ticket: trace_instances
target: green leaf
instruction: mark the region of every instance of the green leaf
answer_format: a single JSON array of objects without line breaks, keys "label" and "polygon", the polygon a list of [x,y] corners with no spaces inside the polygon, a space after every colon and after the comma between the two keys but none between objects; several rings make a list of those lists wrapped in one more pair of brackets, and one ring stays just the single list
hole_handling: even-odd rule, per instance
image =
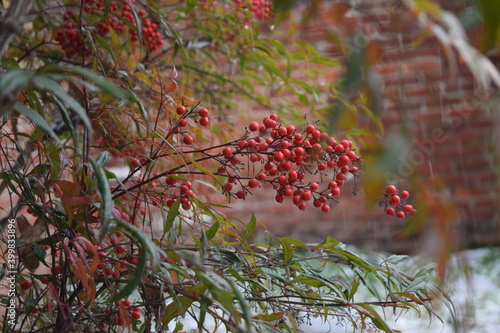
[{"label": "green leaf", "polygon": [[108,151],[104,151],[100,152],[96,160],[96,163],[100,166],[104,168],[108,163],[109,161],[110,155]]},{"label": "green leaf", "polygon": [[163,228],[164,226],[164,235],[172,228],[175,218],[178,216],[179,212],[180,203],[180,199],[177,199],[172,205],[169,209],[165,222]]},{"label": "green leaf", "polygon": [[137,287],[141,283],[143,274],[145,269],[147,260],[146,255],[146,251],[141,251],[139,254],[138,263],[131,278],[120,291],[111,298],[110,302],[114,302],[123,298],[127,297],[135,291]]},{"label": "green leaf", "polygon": [[379,315],[370,305],[363,303],[357,303],[355,307],[359,307],[363,309],[361,312],[365,313],[369,316],[372,322],[377,328],[382,330],[385,332],[389,333],[393,333],[393,331]]},{"label": "green leaf", "polygon": [[246,228],[243,237],[246,240],[250,238],[254,231],[256,227],[256,218],[254,214],[252,214],[252,215],[249,222],[246,226]]},{"label": "green leaf", "polygon": [[335,239],[328,237],[327,239],[313,248],[313,250],[324,249],[332,249],[336,247],[336,246],[340,244],[340,242]]},{"label": "green leaf", "polygon": [[101,201],[100,209],[102,216],[102,224],[101,239],[107,234],[110,228],[110,222],[112,213],[113,203],[111,192],[108,179],[106,175],[105,171],[102,166],[92,160],[90,160],[93,168],[94,176],[98,189]]},{"label": "green leaf", "polygon": [[145,271],[145,267],[147,260],[146,254],[151,255],[151,267],[154,271],[159,267],[161,250],[157,248],[153,241],[139,229],[128,222],[119,219],[115,221],[119,227],[133,239],[137,240],[142,250],[139,256],[138,264],[132,277],[122,289],[121,291],[112,297],[111,302],[113,302],[117,300],[128,296],[136,290],[137,286],[141,283],[143,275]]},{"label": "green leaf", "polygon": [[162,324],[166,326],[176,317],[182,315],[187,311],[194,301],[193,299],[186,296],[180,296],[174,301],[168,305],[165,309],[164,314],[162,320]]},{"label": "green leaf", "polygon": [[220,226],[220,224],[217,220],[206,232],[207,241],[211,240],[217,233],[218,230]]},{"label": "green leaf", "polygon": [[270,321],[274,321],[283,318],[286,313],[287,312],[274,312],[276,313],[266,314],[260,314],[253,317],[253,319],[257,320]]},{"label": "green leaf", "polygon": [[51,79],[46,76],[39,75],[34,78],[34,83],[41,89],[51,92],[61,100],[68,104],[70,107],[80,118],[89,131],[91,131],[92,127],[88,116],[85,109],[71,96],[62,89],[59,83]]},{"label": "green leaf", "polygon": [[300,283],[312,286],[313,287],[320,287],[325,285],[325,283],[318,278],[309,276],[301,275],[289,282],[290,284],[295,283]]},{"label": "green leaf", "polygon": [[279,242],[281,243],[283,252],[283,257],[286,264],[288,266],[293,258],[294,258],[294,254],[290,244],[284,240],[280,239]]},{"label": "green leaf", "polygon": [[62,143],[58,137],[50,127],[43,117],[35,111],[17,102],[14,105],[14,109],[21,114],[25,116],[36,125],[36,126],[44,131],[48,134],[60,145],[62,145]]}]

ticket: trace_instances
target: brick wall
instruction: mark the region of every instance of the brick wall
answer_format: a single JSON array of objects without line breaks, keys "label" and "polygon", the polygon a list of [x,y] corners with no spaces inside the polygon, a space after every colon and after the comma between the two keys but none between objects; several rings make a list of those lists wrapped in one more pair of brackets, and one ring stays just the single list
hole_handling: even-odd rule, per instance
[{"label": "brick wall", "polygon": [[[325,30],[343,35],[358,35],[349,46],[350,50],[363,49],[370,65],[364,74],[365,87],[372,96],[372,107],[382,119],[385,127],[384,140],[401,140],[408,143],[408,155],[399,159],[398,177],[427,180],[438,179],[445,185],[440,199],[452,206],[456,214],[449,229],[459,243],[468,246],[488,244],[500,245],[499,200],[499,185],[494,164],[500,143],[494,133],[499,124],[495,111],[487,112],[484,105],[494,105],[491,100],[479,98],[475,81],[469,69],[462,63],[453,64],[446,56],[443,48],[435,38],[430,37],[419,39],[420,30],[415,17],[398,1],[382,0],[361,0],[342,3],[324,1],[318,17],[301,27],[300,37],[312,43],[322,53],[343,59],[341,48],[325,39]],[[289,203],[275,204],[273,191],[259,190],[252,199],[237,203],[229,213],[245,220],[253,212],[275,235],[294,237],[310,242],[320,241],[329,235],[347,243],[398,252],[412,252],[421,248],[423,239],[430,237],[437,216],[427,215],[427,232],[405,240],[398,239],[402,223],[386,216],[376,207],[368,210],[362,192],[355,196],[344,194],[340,203],[327,215],[315,209],[300,211]],[[443,8],[463,13],[466,4],[462,1],[442,1]],[[478,36],[472,35],[473,43],[477,42]]]}]

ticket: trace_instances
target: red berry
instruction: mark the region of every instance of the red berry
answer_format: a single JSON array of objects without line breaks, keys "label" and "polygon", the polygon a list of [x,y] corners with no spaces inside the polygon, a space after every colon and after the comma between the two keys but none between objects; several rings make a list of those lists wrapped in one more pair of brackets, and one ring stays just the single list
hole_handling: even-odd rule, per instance
[{"label": "red berry", "polygon": [[115,247],[115,251],[117,254],[121,254],[125,253],[126,250],[124,246],[122,245],[116,245]]},{"label": "red berry", "polygon": [[184,127],[187,126],[187,121],[186,119],[183,119],[179,120],[179,125],[180,127]]},{"label": "red berry", "polygon": [[278,151],[274,153],[274,159],[276,162],[280,162],[284,160],[285,159],[284,154],[280,151]]},{"label": "red berry", "polygon": [[242,190],[239,190],[236,195],[238,197],[236,198],[243,199],[246,197],[246,193]]},{"label": "red berry", "polygon": [[284,196],[280,194],[277,194],[275,197],[276,202],[281,203],[283,203],[284,199]]},{"label": "red berry", "polygon": [[253,178],[249,180],[248,185],[251,188],[256,188],[258,185],[258,180],[254,178]]},{"label": "red berry", "polygon": [[32,284],[32,282],[28,280],[22,281],[20,285],[21,289],[26,290],[30,288],[31,288]]},{"label": "red berry", "polygon": [[391,216],[395,214],[395,212],[394,208],[390,207],[386,209],[386,214]]},{"label": "red berry", "polygon": [[230,192],[233,188],[233,184],[229,182],[227,182],[226,184],[225,182],[224,189],[224,190]]},{"label": "red berry", "polygon": [[176,110],[177,114],[182,115],[186,112],[186,108],[184,106],[180,105],[181,106],[178,106]]},{"label": "red berry", "polygon": [[259,130],[259,124],[256,122],[252,122],[248,125],[250,126],[248,127],[250,131],[255,132]]},{"label": "red berry", "polygon": [[316,129],[314,125],[310,124],[306,126],[306,131],[308,134],[312,134],[315,130]]},{"label": "red berry", "polygon": [[390,200],[389,203],[393,206],[394,206],[400,203],[401,201],[400,197],[397,195],[393,195]]},{"label": "red berry", "polygon": [[194,141],[193,137],[189,135],[185,135],[187,136],[184,136],[183,140],[184,144],[189,145],[191,145]]},{"label": "red berry", "polygon": [[331,194],[334,196],[339,196],[341,192],[340,188],[338,187],[333,188],[331,190]]},{"label": "red berry", "polygon": [[385,194],[389,196],[395,195],[397,191],[396,187],[393,185],[388,185],[385,190]]},{"label": "red berry", "polygon": [[403,208],[404,212],[408,213],[412,213],[414,209],[413,209],[412,205],[407,204],[407,206],[406,204]]},{"label": "red berry", "polygon": [[42,276],[40,279],[41,283],[44,284],[48,284],[49,280],[50,279],[46,276]]},{"label": "red berry", "polygon": [[330,210],[330,206],[328,205],[323,205],[321,208],[321,209],[324,213],[328,213]]},{"label": "red berry", "polygon": [[204,117],[200,118],[200,122],[199,120],[200,125],[206,127],[209,123],[210,122],[208,117]]},{"label": "red berry", "polygon": [[131,303],[130,300],[125,300],[121,303],[125,305],[125,307],[128,307],[126,308],[130,307]]},{"label": "red berry", "polygon": [[307,205],[303,202],[299,204],[298,207],[300,210],[304,211],[306,209]]},{"label": "red berry", "polygon": [[137,320],[141,318],[141,313],[139,312],[135,312],[135,311],[131,313],[131,316],[132,318]]},{"label": "red berry", "polygon": [[401,219],[405,217],[406,215],[403,211],[399,211],[397,214],[397,217]]},{"label": "red berry", "polygon": [[404,199],[408,198],[410,194],[409,193],[408,191],[401,191],[400,196],[400,197]]},{"label": "red berry", "polygon": [[314,191],[318,190],[319,186],[317,183],[314,182],[310,184],[310,190]]},{"label": "red berry", "polygon": [[208,111],[206,108],[201,108],[198,113],[200,117],[208,117],[209,112]]},{"label": "red berry", "polygon": [[112,273],[112,277],[116,279],[120,278],[121,276],[121,275],[119,271],[115,271]]},{"label": "red berry", "polygon": [[263,181],[267,178],[266,174],[261,172],[261,173],[258,174],[257,177],[258,180]]},{"label": "red berry", "polygon": [[304,191],[301,195],[301,199],[304,201],[308,201],[312,198],[312,194],[310,190],[308,190]]},{"label": "red berry", "polygon": [[228,158],[232,156],[233,154],[232,149],[229,147],[225,147],[222,152],[225,157]]}]

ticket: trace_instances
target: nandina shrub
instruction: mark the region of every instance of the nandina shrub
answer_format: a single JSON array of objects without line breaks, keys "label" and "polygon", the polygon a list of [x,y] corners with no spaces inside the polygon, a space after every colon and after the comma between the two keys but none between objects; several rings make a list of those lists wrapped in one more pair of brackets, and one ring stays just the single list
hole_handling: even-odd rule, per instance
[{"label": "nandina shrub", "polygon": [[[390,261],[370,262],[347,250],[332,237],[319,244],[307,244],[291,238],[272,238],[257,244],[251,239],[258,220],[242,221],[222,215],[210,198],[223,192],[231,200],[251,200],[254,191],[273,190],[278,204],[289,201],[302,210],[315,208],[330,214],[346,187],[357,185],[362,168],[362,156],[351,139],[334,136],[323,131],[320,123],[305,124],[286,114],[295,110],[284,105],[275,105],[246,87],[257,82],[270,86],[286,78],[272,58],[276,54],[333,65],[325,57],[292,53],[276,40],[259,41],[257,22],[271,15],[268,1],[200,1],[172,2],[96,1],[40,3],[29,16],[31,23],[12,42],[1,64],[0,97],[9,108],[1,128],[1,190],[11,197],[3,227],[13,219],[17,225],[17,260],[9,261],[9,247],[5,246],[2,278],[16,270],[16,290],[1,300],[6,309],[13,298],[17,305],[14,318],[3,327],[21,331],[80,331],[84,328],[105,332],[182,330],[181,318],[192,316],[202,332],[209,316],[228,332],[295,331],[312,317],[345,318],[359,329],[373,326],[388,332],[392,331],[374,307],[390,307],[396,309],[431,309],[427,302],[440,294],[427,279],[429,269],[405,273],[397,271]],[[219,101],[241,94],[281,111],[230,130],[226,113],[217,108],[233,104]],[[409,203],[409,193],[388,185],[382,194],[385,213],[403,218],[415,212]],[[240,78],[235,82],[224,70],[216,71],[211,61],[238,58]],[[315,103],[295,88],[305,85],[291,80],[284,86],[293,90],[304,105]],[[359,285],[365,285],[377,300],[359,300],[356,295]],[[113,165],[127,166],[125,177],[115,175]],[[248,45],[251,36],[254,46],[266,47],[267,57]],[[261,65],[267,72],[260,77],[253,71]],[[319,96],[322,92],[312,85],[309,93]],[[246,28],[237,30],[243,17]],[[196,39],[203,33],[208,42]]]}]

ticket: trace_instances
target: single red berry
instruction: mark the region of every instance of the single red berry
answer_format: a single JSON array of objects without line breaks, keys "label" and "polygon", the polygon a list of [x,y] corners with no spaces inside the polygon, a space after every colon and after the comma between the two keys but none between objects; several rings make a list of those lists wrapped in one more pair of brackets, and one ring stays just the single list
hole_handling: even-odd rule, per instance
[{"label": "single red berry", "polygon": [[184,106],[180,105],[179,105],[176,110],[177,114],[182,115],[186,112],[186,108]]},{"label": "single red berry", "polygon": [[262,172],[257,175],[257,179],[261,181],[264,181],[267,177],[265,173]]},{"label": "single red berry", "polygon": [[233,188],[233,184],[231,182],[227,182],[226,184],[225,182],[224,189],[224,190],[230,192]]},{"label": "single red berry", "polygon": [[250,131],[255,132],[259,130],[259,124],[256,122],[252,122],[248,125],[250,126],[248,127]]},{"label": "single red berry", "polygon": [[224,147],[223,152],[222,150],[223,155],[227,158],[231,157],[233,154],[232,149],[229,147]]},{"label": "single red berry", "polygon": [[208,117],[209,112],[208,111],[206,108],[201,108],[198,113],[200,117]]},{"label": "single red berry", "polygon": [[32,282],[28,280],[24,280],[26,281],[21,282],[20,286],[22,290],[27,290],[32,287]]},{"label": "single red berry", "polygon": [[186,127],[187,125],[188,124],[186,119],[183,119],[179,120],[179,126],[182,127]]},{"label": "single red berry", "polygon": [[304,201],[308,201],[312,198],[312,194],[310,190],[308,190],[304,191],[301,195],[301,199]]},{"label": "single red berry", "polygon": [[311,186],[309,186],[311,191],[315,191],[318,190],[319,186],[318,183],[314,182],[309,185]]},{"label": "single red berry", "polygon": [[239,190],[236,194],[237,198],[242,199],[243,199],[247,196],[246,195],[245,191],[241,190]]},{"label": "single red berry", "polygon": [[400,196],[400,197],[404,199],[408,198],[410,194],[409,193],[408,191],[401,191]]},{"label": "single red berry", "polygon": [[339,196],[341,192],[340,188],[338,187],[333,188],[331,190],[331,194],[334,196]]},{"label": "single red berry", "polygon": [[117,254],[121,254],[125,253],[126,250],[124,246],[122,245],[116,245],[115,247],[115,251]]},{"label": "single red berry", "polygon": [[407,206],[406,204],[403,208],[404,212],[408,213],[412,213],[414,209],[413,209],[412,205],[407,204]]},{"label": "single red berry", "polygon": [[406,215],[403,211],[399,211],[397,214],[397,217],[401,219],[405,217]]},{"label": "single red berry", "polygon": [[132,318],[137,320],[141,318],[141,314],[142,313],[138,312],[135,311],[131,313],[131,316]]},{"label": "single red berry", "polygon": [[394,206],[400,203],[401,201],[400,197],[397,195],[393,195],[390,200],[389,203],[393,206]]},{"label": "single red berry", "polygon": [[274,153],[274,160],[277,162],[282,162],[285,158],[284,154],[280,151],[278,151]]},{"label": "single red berry", "polygon": [[258,180],[254,178],[253,178],[249,180],[248,185],[251,188],[256,188],[258,185]]},{"label": "single red berry", "polygon": [[200,118],[200,122],[199,120],[200,125],[206,127],[209,123],[210,121],[208,117],[204,117]]},{"label": "single red berry", "polygon": [[185,135],[187,136],[184,136],[183,140],[184,144],[189,145],[191,145],[194,141],[193,137],[189,135]]},{"label": "single red berry", "polygon": [[285,202],[284,201],[284,196],[280,194],[277,194],[275,197],[276,202],[281,203]]},{"label": "single red berry", "polygon": [[42,276],[40,279],[41,283],[44,284],[48,284],[49,280],[50,279],[46,276]]},{"label": "single red berry", "polygon": [[397,191],[396,187],[393,185],[388,185],[385,190],[385,194],[389,196],[395,195]]},{"label": "single red berry", "polygon": [[300,210],[304,211],[306,209],[307,205],[303,202],[299,204],[298,207]]},{"label": "single red berry", "polygon": [[122,304],[124,304],[126,308],[130,307],[131,303],[130,300],[123,300]]},{"label": "single red berry", "polygon": [[386,209],[386,214],[391,216],[395,214],[395,212],[394,208],[390,207]]},{"label": "single red berry", "polygon": [[308,134],[312,134],[316,129],[314,125],[310,124],[306,126],[306,131]]},{"label": "single red berry", "polygon": [[330,206],[328,205],[323,205],[321,208],[321,209],[324,213],[328,213],[330,210]]},{"label": "single red berry", "polygon": [[112,277],[116,279],[120,278],[121,276],[121,275],[119,271],[115,271],[112,273]]}]

